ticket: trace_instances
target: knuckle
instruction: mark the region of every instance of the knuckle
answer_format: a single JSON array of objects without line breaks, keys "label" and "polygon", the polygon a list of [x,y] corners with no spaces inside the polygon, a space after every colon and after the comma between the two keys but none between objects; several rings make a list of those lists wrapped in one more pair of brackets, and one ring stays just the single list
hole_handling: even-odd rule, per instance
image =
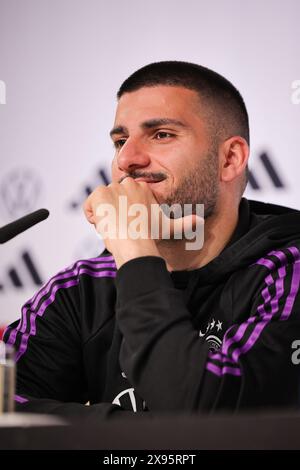
[{"label": "knuckle", "polygon": [[133,183],[134,182],[133,178],[128,176],[129,177],[126,177],[123,181],[122,179],[122,184],[127,185],[129,185]]}]

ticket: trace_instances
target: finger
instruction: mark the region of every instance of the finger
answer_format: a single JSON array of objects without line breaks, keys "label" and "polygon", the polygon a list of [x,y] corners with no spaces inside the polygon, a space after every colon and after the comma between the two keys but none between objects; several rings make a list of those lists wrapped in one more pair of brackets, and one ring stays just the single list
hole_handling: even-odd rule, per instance
[{"label": "finger", "polygon": [[90,197],[89,197],[84,201],[83,205],[83,209],[85,216],[89,223],[94,224],[95,222],[93,210]]},{"label": "finger", "polygon": [[94,224],[96,223],[95,212],[95,201],[99,199],[101,194],[103,190],[107,187],[103,185],[99,185],[87,198],[84,202],[83,205],[83,209],[85,216],[89,223]]},{"label": "finger", "polygon": [[127,184],[131,182],[135,182],[134,181],[133,177],[129,176],[127,176],[119,183],[122,185]]}]

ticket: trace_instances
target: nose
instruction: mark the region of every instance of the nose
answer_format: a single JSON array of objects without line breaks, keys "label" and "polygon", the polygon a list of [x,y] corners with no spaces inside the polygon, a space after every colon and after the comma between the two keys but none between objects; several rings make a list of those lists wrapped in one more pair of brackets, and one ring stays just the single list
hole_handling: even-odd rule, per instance
[{"label": "nose", "polygon": [[134,171],[135,169],[147,167],[150,163],[150,158],[148,153],[145,147],[142,143],[130,138],[128,138],[120,150],[117,157],[117,161],[119,169],[123,171],[128,173]]}]

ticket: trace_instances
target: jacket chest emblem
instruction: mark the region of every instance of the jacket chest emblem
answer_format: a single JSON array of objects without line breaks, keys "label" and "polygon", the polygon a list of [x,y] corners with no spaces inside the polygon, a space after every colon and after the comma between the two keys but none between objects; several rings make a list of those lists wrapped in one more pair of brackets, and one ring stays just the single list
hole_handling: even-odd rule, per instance
[{"label": "jacket chest emblem", "polygon": [[199,337],[204,338],[207,343],[208,341],[210,348],[210,350],[215,351],[219,349],[220,349],[222,343],[223,335],[223,324],[224,323],[219,320],[215,320],[213,317],[206,325],[206,329],[202,330],[200,329],[199,333]]}]

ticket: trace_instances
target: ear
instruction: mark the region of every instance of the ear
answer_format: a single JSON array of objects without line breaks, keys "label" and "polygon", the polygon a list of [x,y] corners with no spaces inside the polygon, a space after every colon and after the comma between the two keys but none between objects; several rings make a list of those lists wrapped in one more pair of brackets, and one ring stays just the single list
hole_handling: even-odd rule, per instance
[{"label": "ear", "polygon": [[239,136],[233,136],[223,142],[220,149],[221,153],[220,158],[220,177],[221,181],[226,182],[231,182],[243,173],[246,167],[248,161],[249,155],[249,146],[245,139]]}]

